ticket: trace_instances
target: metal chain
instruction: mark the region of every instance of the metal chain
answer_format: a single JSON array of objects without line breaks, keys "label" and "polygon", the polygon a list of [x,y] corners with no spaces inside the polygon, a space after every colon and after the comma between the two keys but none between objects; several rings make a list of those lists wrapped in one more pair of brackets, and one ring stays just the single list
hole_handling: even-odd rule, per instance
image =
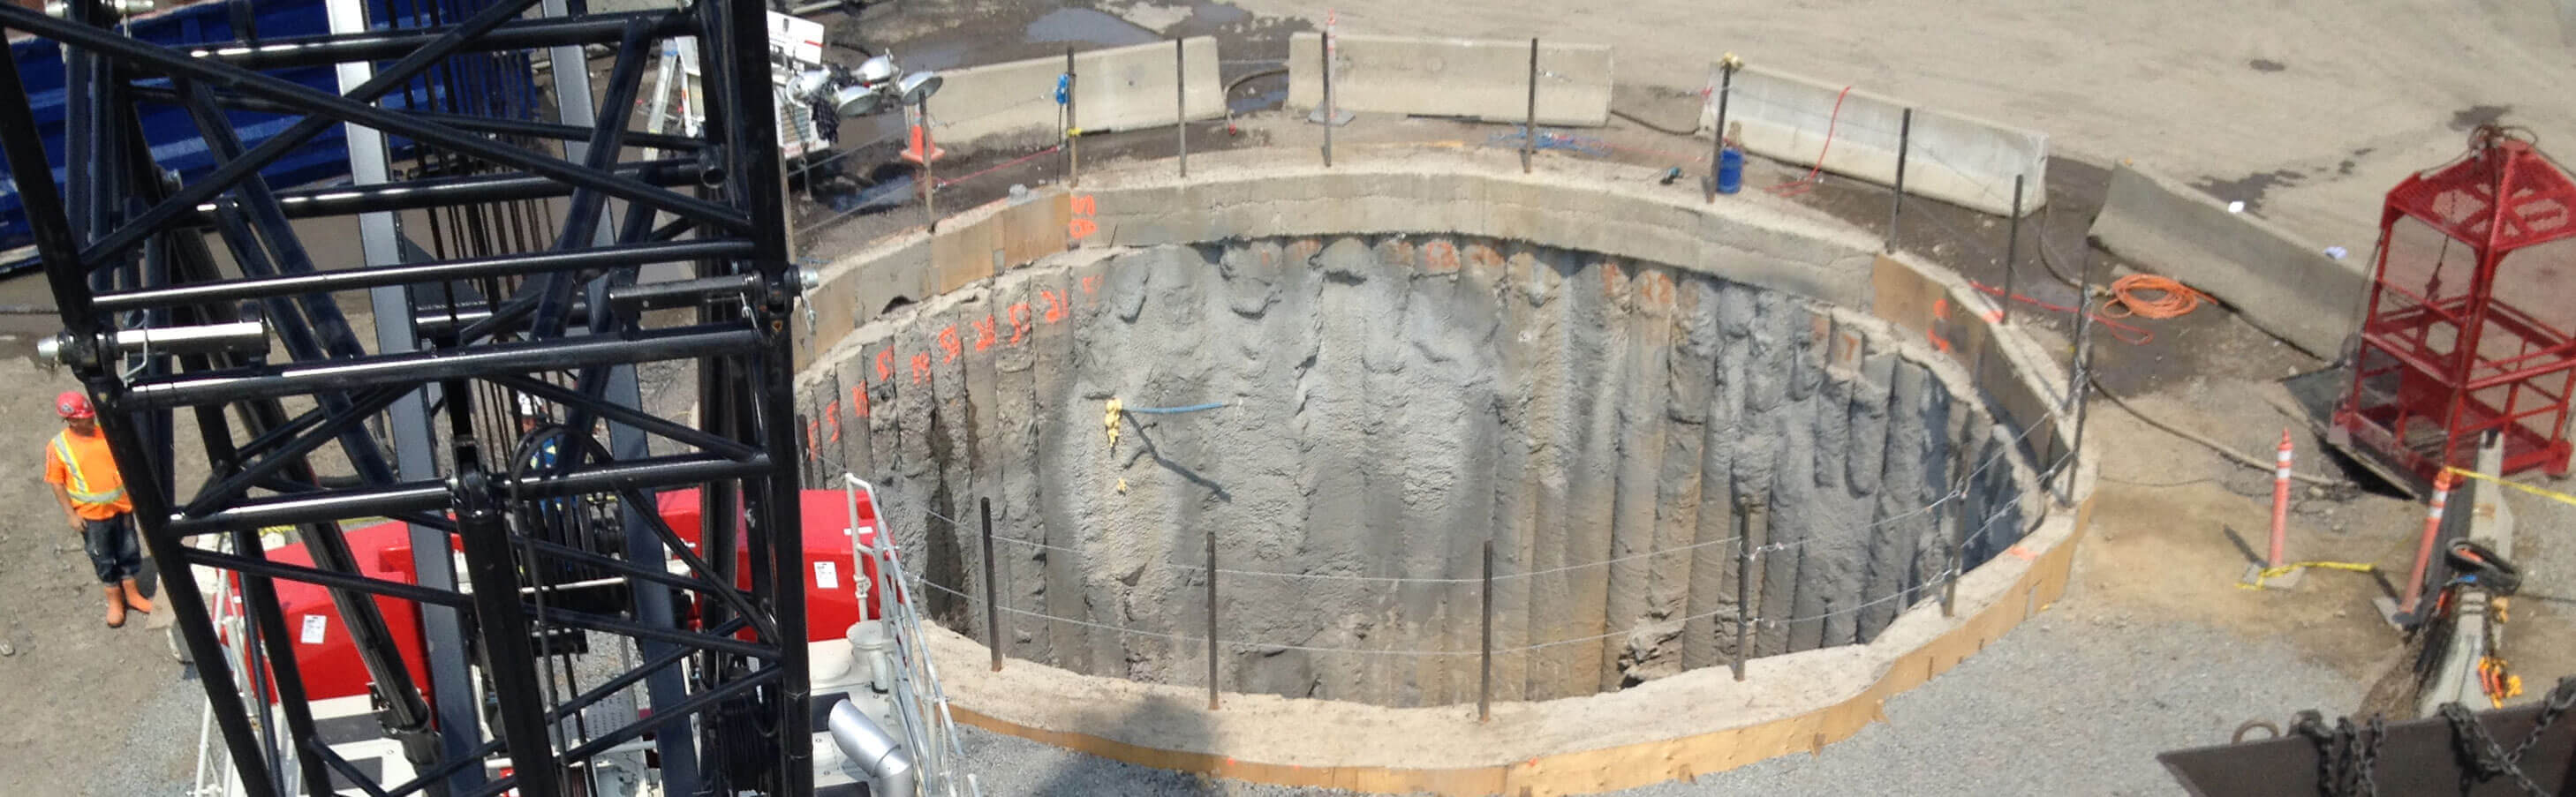
[{"label": "metal chain", "polygon": [[2359,793],[2368,797],[2376,797],[2378,790],[2375,775],[2380,749],[2386,738],[2386,724],[2384,715],[2374,714],[2368,722],[2365,732],[2366,736],[2356,740],[2356,752],[2357,765],[2354,777]]},{"label": "metal chain", "polygon": [[2379,748],[2385,737],[2384,717],[2373,715],[2365,729],[2358,729],[2349,717],[2339,718],[2332,729],[2327,728],[2321,715],[2315,711],[2303,711],[2298,714],[2292,730],[2317,745],[2318,771],[2316,781],[2320,794],[2326,797],[2377,797],[2378,792],[2375,777]]},{"label": "metal chain", "polygon": [[2293,731],[2310,739],[2317,747],[2318,772],[2316,778],[2320,793],[2328,797],[2340,797],[2335,794],[2336,770],[2334,759],[2336,740],[2324,726],[2321,713],[2312,710],[2300,712],[2293,726]]},{"label": "metal chain", "polygon": [[2536,715],[2531,733],[2510,753],[2510,760],[2517,762],[2540,740],[2543,732],[2562,714],[2576,707],[2576,675],[2562,678],[2547,696],[2540,712]]},{"label": "metal chain", "polygon": [[2559,716],[2576,706],[2576,676],[2563,677],[2547,697],[2527,736],[2508,754],[2465,707],[2457,703],[2443,704],[2439,710],[2452,728],[2455,748],[2462,768],[2461,789],[2464,793],[2476,785],[2500,776],[2510,776],[2526,794],[2544,797],[2549,793],[2537,785],[2519,766],[2520,761]]}]

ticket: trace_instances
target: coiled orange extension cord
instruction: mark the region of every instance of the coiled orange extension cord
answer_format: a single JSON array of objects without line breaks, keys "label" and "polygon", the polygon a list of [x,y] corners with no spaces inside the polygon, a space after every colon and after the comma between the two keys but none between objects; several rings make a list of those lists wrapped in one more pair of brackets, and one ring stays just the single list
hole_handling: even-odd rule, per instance
[{"label": "coiled orange extension cord", "polygon": [[2115,280],[2111,287],[2117,305],[2124,311],[2113,317],[2137,316],[2152,319],[2169,319],[2184,315],[2195,309],[2204,301],[2215,301],[2210,297],[2171,278],[2147,274],[2133,274]]}]

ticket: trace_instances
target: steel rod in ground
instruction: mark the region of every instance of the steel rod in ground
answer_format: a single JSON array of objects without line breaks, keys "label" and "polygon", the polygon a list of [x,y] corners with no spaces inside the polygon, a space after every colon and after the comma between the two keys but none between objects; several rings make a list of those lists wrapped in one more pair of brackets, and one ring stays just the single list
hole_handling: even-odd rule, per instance
[{"label": "steel rod in ground", "polygon": [[1533,154],[1538,133],[1535,128],[1535,112],[1538,82],[1539,40],[1535,37],[1530,40],[1530,53],[1527,86],[1527,101],[1524,134],[1520,155],[1521,166],[1525,175],[1531,171]]},{"label": "steel rod in ground", "polygon": [[2435,551],[2449,491],[2453,484],[2453,476],[2447,469],[2436,475],[2421,538],[2405,589],[2404,596],[2399,606],[2399,614],[2410,618],[2414,616],[2425,587],[2424,583],[2431,558]]},{"label": "steel rod in ground", "polygon": [[1896,252],[1899,229],[1899,221],[1905,196],[1905,175],[1910,147],[1911,107],[1901,111],[1899,143],[1891,196],[1890,218],[1884,251],[1891,253]]},{"label": "steel rod in ground", "polygon": [[927,108],[927,96],[916,104],[916,113],[921,133],[918,149],[924,189],[924,205],[929,227],[935,232],[938,219],[935,208],[935,203],[938,184],[932,162],[932,153],[935,146],[932,142],[932,124]]},{"label": "steel rod in ground", "polygon": [[1731,63],[1723,63],[1721,67],[1721,80],[1715,91],[1716,113],[1712,130],[1711,170],[1706,184],[1705,201],[1713,204],[1718,194],[1719,178],[1726,142],[1726,127],[1732,78],[1735,70]]},{"label": "steel rod in ground", "polygon": [[2090,342],[2093,313],[2091,309],[2095,259],[2088,240],[2077,287],[2074,352],[2068,367],[2067,389],[2060,412],[2074,412],[2076,420],[2068,446],[2069,450],[2067,460],[2050,478],[2054,483],[2053,491],[2060,505],[2072,504],[2072,473],[2079,467],[2084,415],[2082,410],[2089,377]]},{"label": "steel rod in ground", "polygon": [[1951,515],[1953,530],[1951,541],[1948,574],[1942,588],[1941,609],[1944,618],[1955,617],[1956,589],[1965,566],[1965,550],[1969,534],[1968,526],[1970,515],[1965,497],[1969,485],[1963,480],[1948,497],[1954,505]]},{"label": "steel rod in ground", "polygon": [[1206,635],[1208,706],[1211,711],[1220,707],[1219,652],[1217,622],[1218,611],[1216,537],[1212,531],[1206,534],[1207,600]]},{"label": "steel rod in ground", "polygon": [[2285,552],[2287,515],[2289,507],[2293,456],[2293,445],[2289,429],[2284,428],[2276,457],[2276,476],[2274,485],[2272,511],[2266,568],[2279,568],[2288,564]]},{"label": "steel rod in ground", "polygon": [[1320,110],[1323,127],[1322,156],[1324,167],[1331,168],[1333,161],[1333,129],[1337,111],[1334,100],[1334,34],[1329,23],[1319,42],[1320,51],[1322,100]]},{"label": "steel rod in ground", "polygon": [[2002,293],[1999,298],[1996,322],[2000,324],[2008,321],[2012,305],[2016,279],[2019,232],[2023,210],[2024,188],[2026,175],[2015,175],[2011,212],[2008,218],[2008,232],[2003,265]]},{"label": "steel rod in ground", "polygon": [[1081,132],[1078,120],[1078,75],[1075,65],[1074,48],[1070,46],[1066,47],[1065,87],[1065,126],[1064,139],[1067,155],[1067,187],[1079,187],[1079,175],[1078,138]]},{"label": "steel rod in ground", "polygon": [[1480,633],[1481,645],[1478,702],[1478,722],[1490,721],[1490,712],[1494,646],[1493,633],[1494,607],[1494,547],[1492,538],[1484,540],[1482,548],[1481,621]]},{"label": "steel rod in ground", "polygon": [[1185,179],[1188,175],[1188,152],[1186,88],[1185,40],[1174,40],[1175,62],[1176,136],[1179,176]]},{"label": "steel rod in ground", "polygon": [[1740,536],[1738,543],[1740,550],[1737,564],[1736,649],[1730,657],[1729,665],[1735,680],[1744,681],[1747,677],[1745,663],[1750,656],[1750,639],[1753,565],[1758,551],[1749,537]]},{"label": "steel rod in ground", "polygon": [[1071,156],[1072,152],[1072,130],[1073,120],[1071,102],[1073,88],[1074,64],[1073,50],[1069,45],[1066,50],[1064,69],[1059,79],[1059,139],[1058,150],[1060,171],[1066,175],[1069,187],[1074,184]]},{"label": "steel rod in ground", "polygon": [[989,498],[979,499],[982,527],[981,534],[986,612],[986,627],[991,671],[1002,671],[1004,658],[1000,640],[999,612],[1000,590],[996,578],[993,525]]}]

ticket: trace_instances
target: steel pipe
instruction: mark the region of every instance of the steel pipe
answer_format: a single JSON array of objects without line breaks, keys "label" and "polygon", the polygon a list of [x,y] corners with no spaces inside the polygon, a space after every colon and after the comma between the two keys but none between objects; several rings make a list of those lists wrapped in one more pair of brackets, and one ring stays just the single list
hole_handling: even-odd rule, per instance
[{"label": "steel pipe", "polygon": [[875,793],[894,795],[911,795],[916,793],[916,768],[911,754],[896,740],[845,698],[831,708],[827,724],[835,745],[847,759],[871,780]]},{"label": "steel pipe", "polygon": [[[375,185],[285,189],[275,192],[282,212],[289,218],[344,216],[376,211],[396,211],[569,196],[571,188],[562,182],[531,175],[491,175],[416,179]],[[611,172],[660,187],[696,185],[705,167],[700,162],[682,158],[622,163]],[[203,202],[194,211],[176,216],[172,223],[206,228],[216,224],[216,205]]]},{"label": "steel pipe", "polygon": [[432,605],[462,608],[469,604],[469,599],[462,594],[351,574],[184,546],[187,563],[225,569],[262,577],[311,584]]},{"label": "steel pipe", "polygon": [[[611,308],[616,315],[630,315],[645,310],[692,306],[703,302],[727,299],[739,300],[755,293],[761,286],[763,281],[759,274],[744,273],[724,276],[660,282],[628,284],[610,288],[608,294]],[[749,244],[741,245],[747,255]]]},{"label": "steel pipe", "polygon": [[112,312],[210,302],[227,302],[311,293],[615,267],[626,267],[741,256],[752,248],[749,242],[725,240],[693,240],[676,242],[635,244],[589,249],[538,252],[407,265],[323,271],[102,294],[94,300],[100,310]]},{"label": "steel pipe", "polygon": [[390,385],[416,385],[439,380],[673,359],[747,356],[760,349],[762,336],[752,330],[729,326],[701,326],[627,336],[594,336],[502,344],[464,349],[346,358],[308,363],[221,370],[205,375],[136,381],[128,401],[133,409],[154,409],[300,395],[324,391]]},{"label": "steel pipe", "polygon": [[[361,33],[265,38],[252,43],[239,43],[189,49],[188,56],[244,68],[261,70],[330,65],[353,61],[387,61],[401,58],[455,30],[459,26],[445,25]],[[532,19],[507,22],[468,40],[454,50],[460,53],[524,50],[563,44],[585,45],[617,43],[627,23],[638,19],[648,23],[648,34],[658,38],[696,34],[694,20],[687,15],[664,11],[596,13],[574,18]]]},{"label": "steel pipe", "polygon": [[[108,335],[109,352],[96,352],[102,361],[109,356],[140,353],[161,355],[216,354],[259,354],[268,349],[268,328],[264,321],[255,320],[179,327],[153,327],[119,330]],[[73,365],[82,355],[69,331],[37,340],[36,351],[40,361]]]}]

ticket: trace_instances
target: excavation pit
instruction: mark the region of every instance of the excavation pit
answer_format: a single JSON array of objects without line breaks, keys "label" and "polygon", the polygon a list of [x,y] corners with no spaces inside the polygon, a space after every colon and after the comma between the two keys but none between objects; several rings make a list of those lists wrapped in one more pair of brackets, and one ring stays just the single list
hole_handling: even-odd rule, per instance
[{"label": "excavation pit", "polygon": [[[1818,744],[1846,735],[1869,716],[1818,720],[1838,705],[1930,676],[2054,596],[2075,524],[2041,483],[2048,464],[2070,462],[2044,361],[1955,278],[1870,253],[1829,224],[1772,210],[1728,219],[1576,175],[1501,177],[1470,156],[1426,170],[1419,160],[1326,173],[1254,169],[1176,186],[1166,172],[1100,176],[1087,192],[983,211],[835,263],[815,301],[848,315],[824,320],[802,381],[815,477],[850,470],[874,481],[935,618],[965,641],[999,637],[1005,672],[955,676],[968,721],[1134,761],[1291,783],[1305,767],[1377,772],[1389,790],[1457,778],[1525,779],[1547,756],[1639,744],[1714,744],[1710,732],[1809,721]],[[1751,690],[1783,669],[1848,675],[1668,726],[1541,732],[1628,701]],[[1215,679],[1228,705],[1191,721],[1232,731],[1173,733],[1174,722],[1103,721],[1101,702],[1122,694],[1166,710],[1209,684],[1209,548],[1216,555]],[[1257,729],[1262,714],[1385,726],[1394,738],[1307,748]],[[1447,727],[1486,690],[1518,735]],[[1486,542],[1493,543],[1491,678],[1483,674]],[[993,578],[986,580],[979,501],[993,505]],[[1567,210],[1560,219],[1515,212],[1530,204]],[[2082,473],[2068,474],[2066,499],[2081,500]]]}]

